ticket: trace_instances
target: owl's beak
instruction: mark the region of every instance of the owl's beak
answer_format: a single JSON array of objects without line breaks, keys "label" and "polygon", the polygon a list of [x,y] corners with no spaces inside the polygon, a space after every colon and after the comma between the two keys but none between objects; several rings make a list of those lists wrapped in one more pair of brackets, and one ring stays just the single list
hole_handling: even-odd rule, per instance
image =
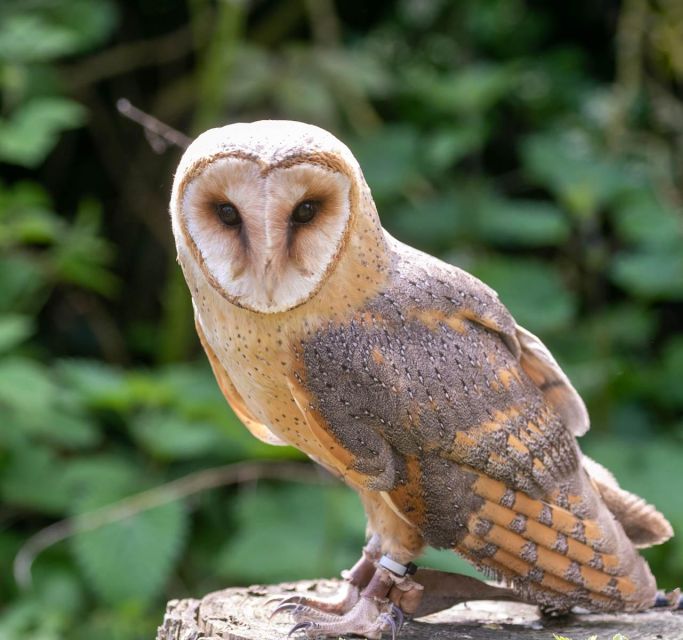
[{"label": "owl's beak", "polygon": [[273,297],[279,278],[278,270],[274,268],[273,258],[269,257],[265,262],[263,270],[263,283],[267,301],[269,305],[273,305]]}]

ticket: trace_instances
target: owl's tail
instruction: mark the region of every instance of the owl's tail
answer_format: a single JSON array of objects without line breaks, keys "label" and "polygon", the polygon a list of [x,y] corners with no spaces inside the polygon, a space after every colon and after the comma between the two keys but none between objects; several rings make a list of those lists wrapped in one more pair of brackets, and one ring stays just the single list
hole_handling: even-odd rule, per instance
[{"label": "owl's tail", "polygon": [[660,513],[640,499],[620,489],[612,477],[601,475],[596,464],[589,460],[585,469],[579,469],[569,488],[539,500],[506,487],[503,483],[472,470],[478,476],[472,489],[484,502],[480,510],[469,518],[468,531],[455,550],[491,576],[509,583],[523,598],[548,608],[561,610],[579,606],[592,610],[637,610],[652,607],[655,598],[656,585],[650,569],[635,547],[662,542],[672,535],[671,527]]}]

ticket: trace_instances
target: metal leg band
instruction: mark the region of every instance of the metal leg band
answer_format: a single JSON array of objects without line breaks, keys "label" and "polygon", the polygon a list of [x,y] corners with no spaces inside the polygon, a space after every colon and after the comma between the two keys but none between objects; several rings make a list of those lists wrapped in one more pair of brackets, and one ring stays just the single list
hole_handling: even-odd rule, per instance
[{"label": "metal leg band", "polygon": [[405,565],[395,561],[387,555],[382,555],[378,563],[382,567],[401,577],[408,575],[412,575],[417,571],[417,566],[411,562]]}]

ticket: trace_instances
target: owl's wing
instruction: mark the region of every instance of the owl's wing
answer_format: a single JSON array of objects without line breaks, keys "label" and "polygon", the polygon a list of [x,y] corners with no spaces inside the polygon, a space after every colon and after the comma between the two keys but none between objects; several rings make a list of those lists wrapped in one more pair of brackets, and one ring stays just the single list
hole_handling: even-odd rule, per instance
[{"label": "owl's wing", "polygon": [[534,335],[517,324],[514,336],[509,336],[509,340],[516,340],[519,346],[519,356],[521,367],[530,378],[542,392],[548,404],[554,408],[561,417],[566,428],[576,436],[581,436],[589,430],[589,417],[584,402],[574,388],[569,380],[545,345]]},{"label": "owl's wing", "polygon": [[636,608],[650,604],[655,585],[646,563],[639,557],[585,469],[574,435],[586,431],[588,421],[584,404],[542,342],[517,326],[494,292],[472,276],[421,255],[417,260],[402,251],[388,288],[366,304],[352,320],[342,325],[329,324],[301,344],[302,386],[336,450],[345,452],[338,462],[364,477],[367,489],[385,492],[395,508],[435,547],[454,548],[480,566],[508,579],[533,600],[556,607],[580,603],[593,608]]},{"label": "owl's wing", "polygon": [[208,358],[218,385],[228,403],[239,419],[256,438],[268,444],[282,446],[287,444],[274,435],[267,426],[263,424],[252,415],[230,378],[209,344],[205,337],[200,323],[195,321],[196,330]]}]

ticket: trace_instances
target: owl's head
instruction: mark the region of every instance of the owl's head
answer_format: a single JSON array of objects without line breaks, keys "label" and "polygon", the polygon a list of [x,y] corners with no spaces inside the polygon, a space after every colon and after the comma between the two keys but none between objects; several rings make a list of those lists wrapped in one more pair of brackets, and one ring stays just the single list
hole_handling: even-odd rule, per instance
[{"label": "owl's head", "polygon": [[315,126],[290,121],[260,121],[235,124],[207,131],[197,138],[184,154],[175,177],[171,206],[173,228],[181,262],[186,269],[188,260],[199,268],[210,285],[228,301],[240,307],[263,313],[274,313],[289,310],[303,303],[318,291],[336,263],[349,231],[359,197],[359,185],[365,185],[359,167],[348,148],[329,133]]}]

